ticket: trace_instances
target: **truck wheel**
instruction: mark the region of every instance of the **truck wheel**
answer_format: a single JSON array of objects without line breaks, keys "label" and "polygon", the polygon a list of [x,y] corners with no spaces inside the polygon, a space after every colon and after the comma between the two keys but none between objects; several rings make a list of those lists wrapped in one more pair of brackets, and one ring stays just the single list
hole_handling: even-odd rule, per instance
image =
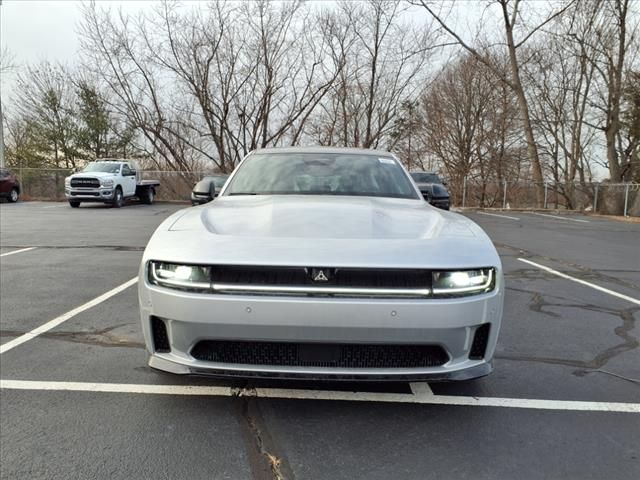
[{"label": "truck wheel", "polygon": [[114,194],[114,198],[112,202],[112,206],[115,208],[121,208],[124,204],[124,199],[122,191],[120,187],[118,185],[115,190]]},{"label": "truck wheel", "polygon": [[69,205],[73,208],[79,208],[81,202],[77,201],[69,201]]},{"label": "truck wheel", "polygon": [[8,198],[9,202],[14,203],[18,201],[19,197],[19,193],[17,189],[18,188],[12,188],[10,192],[10,194]]},{"label": "truck wheel", "polygon": [[147,188],[149,189],[145,189],[144,193],[142,196],[141,200],[143,204],[151,205],[153,203],[154,199],[154,189],[152,188]]}]

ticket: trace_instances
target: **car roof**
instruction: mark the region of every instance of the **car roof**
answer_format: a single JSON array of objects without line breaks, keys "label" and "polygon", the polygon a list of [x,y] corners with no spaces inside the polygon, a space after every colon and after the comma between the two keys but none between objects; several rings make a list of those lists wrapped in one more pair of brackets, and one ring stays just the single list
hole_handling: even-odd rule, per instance
[{"label": "car roof", "polygon": [[307,146],[303,147],[298,146],[294,147],[276,147],[257,149],[250,153],[325,153],[348,154],[366,154],[384,156],[393,156],[393,154],[387,151],[382,150],[344,147],[312,146]]}]

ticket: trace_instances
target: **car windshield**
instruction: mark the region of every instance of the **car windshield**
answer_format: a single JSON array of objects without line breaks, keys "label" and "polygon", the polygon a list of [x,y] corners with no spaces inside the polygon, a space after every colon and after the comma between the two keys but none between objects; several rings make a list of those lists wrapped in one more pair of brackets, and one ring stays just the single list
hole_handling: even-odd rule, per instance
[{"label": "car windshield", "polygon": [[111,173],[115,174],[119,173],[121,164],[117,163],[105,162],[92,162],[85,167],[81,172],[100,172]]},{"label": "car windshield", "polygon": [[88,165],[81,170],[84,172],[99,172],[112,173],[116,173],[120,172],[120,163],[102,162],[93,162]]},{"label": "car windshield", "polygon": [[441,181],[437,174],[429,173],[417,172],[413,172],[410,174],[416,183],[436,183],[440,184]]},{"label": "car windshield", "polygon": [[228,195],[284,195],[288,194],[303,195],[327,195],[366,196],[419,199],[408,178],[396,160],[390,157],[381,157],[370,154],[328,153],[258,153],[250,156],[244,161],[235,175],[226,193]]}]

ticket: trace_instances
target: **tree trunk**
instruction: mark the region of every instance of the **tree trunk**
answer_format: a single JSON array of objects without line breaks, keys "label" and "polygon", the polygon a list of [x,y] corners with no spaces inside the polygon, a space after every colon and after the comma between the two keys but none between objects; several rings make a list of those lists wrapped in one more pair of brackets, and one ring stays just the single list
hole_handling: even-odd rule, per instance
[{"label": "tree trunk", "polygon": [[543,207],[544,199],[544,190],[542,169],[534,136],[527,99],[521,82],[518,61],[517,62],[516,48],[513,35],[513,25],[509,18],[506,2],[501,2],[504,18],[512,80],[513,87],[521,114],[527,143],[527,150],[528,156],[531,162],[533,178],[535,183],[537,208]]}]

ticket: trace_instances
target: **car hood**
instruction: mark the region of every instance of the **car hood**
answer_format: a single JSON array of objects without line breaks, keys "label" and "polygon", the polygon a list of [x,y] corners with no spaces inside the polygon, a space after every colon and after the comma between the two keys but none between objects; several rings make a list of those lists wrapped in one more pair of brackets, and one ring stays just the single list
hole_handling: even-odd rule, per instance
[{"label": "car hood", "polygon": [[276,196],[222,197],[206,208],[184,215],[171,226],[170,230],[190,230],[202,228],[215,235],[327,239],[375,239],[398,238],[426,238],[434,236],[445,224],[442,215],[426,206],[423,202],[366,197],[346,197],[296,196],[282,195]]},{"label": "car hood", "polygon": [[183,210],[170,217],[156,230],[145,251],[145,259],[193,263],[262,265],[301,265],[422,268],[443,265],[450,267],[460,264],[475,266],[499,265],[499,260],[491,242],[481,229],[465,217],[433,208],[423,201],[366,197],[294,196],[224,196],[204,206]]},{"label": "car hood", "polygon": [[435,183],[417,183],[418,188],[421,192],[428,191],[432,196],[439,197],[448,197],[449,193],[445,186]]}]

